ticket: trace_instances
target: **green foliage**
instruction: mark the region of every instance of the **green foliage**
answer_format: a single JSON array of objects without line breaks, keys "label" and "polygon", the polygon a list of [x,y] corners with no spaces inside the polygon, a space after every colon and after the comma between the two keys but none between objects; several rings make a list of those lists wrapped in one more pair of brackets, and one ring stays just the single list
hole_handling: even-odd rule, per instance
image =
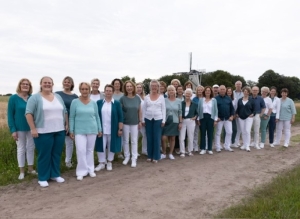
[{"label": "green foliage", "polygon": [[271,183],[267,184],[260,188],[253,191],[253,195],[251,197],[244,200],[239,204],[235,206],[229,208],[224,211],[220,214],[215,217],[218,218],[290,218],[288,219],[296,218],[300,218],[300,166],[298,166],[292,170],[273,179]]},{"label": "green foliage", "polygon": [[129,80],[133,82],[134,83],[136,83],[135,78],[136,77],[130,77],[127,75],[122,77],[121,78],[122,82],[124,83]]},{"label": "green foliage", "polygon": [[293,99],[294,99],[300,96],[300,79],[296,77],[292,77],[281,75],[278,73],[276,73],[272,70],[268,70],[262,74],[258,79],[258,82],[257,87],[258,85],[261,89],[262,86],[272,87],[270,86],[274,86],[278,89],[277,90],[280,97],[280,90],[283,88],[287,88],[289,91],[289,97]]},{"label": "green foliage", "polygon": [[187,74],[175,75],[177,74],[173,74],[171,75],[167,75],[163,76],[158,79],[159,81],[163,81],[168,85],[170,85],[172,80],[174,79],[178,79],[180,81],[181,85],[184,85],[188,80],[188,76]]},{"label": "green foliage", "polygon": [[257,85],[257,82],[251,80],[247,80],[246,82],[247,86],[251,87],[252,89],[252,87]]},{"label": "green foliage", "polygon": [[243,86],[247,84],[246,83],[245,79],[241,76],[237,75],[233,75],[228,72],[222,70],[218,70],[216,71],[207,73],[202,76],[202,85],[205,86],[212,86],[215,84],[221,85],[225,85],[226,87],[230,87],[234,88],[235,82],[237,81],[241,81],[243,85]]},{"label": "green foliage", "polygon": [[149,94],[150,92],[150,85],[151,79],[149,78],[147,78],[142,81],[144,82],[142,82],[144,86],[144,90],[145,94]]}]

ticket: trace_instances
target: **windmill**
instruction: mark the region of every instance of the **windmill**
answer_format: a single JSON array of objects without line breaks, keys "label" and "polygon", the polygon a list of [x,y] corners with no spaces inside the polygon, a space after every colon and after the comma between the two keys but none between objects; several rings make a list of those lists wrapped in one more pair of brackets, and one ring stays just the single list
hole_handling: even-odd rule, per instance
[{"label": "windmill", "polygon": [[[200,69],[196,70],[192,69],[192,52],[189,53],[190,61],[190,65],[189,72],[182,72],[172,73],[178,75],[185,74],[189,76],[189,81],[192,82],[194,90],[195,90],[197,86],[201,85],[202,75],[206,73],[205,69]],[[200,82],[199,80],[200,77]]]}]

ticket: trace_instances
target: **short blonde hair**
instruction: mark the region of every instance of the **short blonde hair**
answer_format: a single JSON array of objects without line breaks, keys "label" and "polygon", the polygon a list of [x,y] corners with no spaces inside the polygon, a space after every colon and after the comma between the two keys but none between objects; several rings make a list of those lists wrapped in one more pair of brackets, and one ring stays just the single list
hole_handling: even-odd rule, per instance
[{"label": "short blonde hair", "polygon": [[82,86],[83,85],[87,85],[89,89],[90,92],[91,88],[91,85],[87,82],[81,82],[79,85],[79,92]]},{"label": "short blonde hair", "polygon": [[32,93],[32,85],[29,79],[25,78],[23,78],[19,81],[16,91],[18,93],[22,92],[21,91],[21,85],[23,81],[28,81],[29,87],[28,95],[31,95]]},{"label": "short blonde hair", "polygon": [[173,79],[172,81],[171,79],[171,84],[172,86],[174,82],[177,82],[179,86],[180,84],[181,86],[181,82],[177,79]]},{"label": "short blonde hair", "polygon": [[268,94],[270,91],[270,89],[268,87],[264,86],[261,88],[261,91],[266,91]]},{"label": "short blonde hair", "polygon": [[123,86],[123,88],[124,96],[128,96],[128,92],[126,90],[126,86],[129,82],[133,87],[133,91],[132,95],[135,96],[136,94],[136,87],[135,83],[130,80],[129,80],[125,82]]},{"label": "short blonde hair", "polygon": [[136,82],[136,88],[139,84],[142,88],[142,96],[145,96],[144,86],[142,82],[138,82],[137,84]]},{"label": "short blonde hair", "polygon": [[169,90],[172,89],[175,91],[175,97],[176,95],[176,90],[175,86],[171,85],[170,84],[167,88],[167,92],[169,97]]},{"label": "short blonde hair", "polygon": [[91,80],[91,85],[94,81],[98,81],[100,86],[100,80],[97,78],[95,78]]}]

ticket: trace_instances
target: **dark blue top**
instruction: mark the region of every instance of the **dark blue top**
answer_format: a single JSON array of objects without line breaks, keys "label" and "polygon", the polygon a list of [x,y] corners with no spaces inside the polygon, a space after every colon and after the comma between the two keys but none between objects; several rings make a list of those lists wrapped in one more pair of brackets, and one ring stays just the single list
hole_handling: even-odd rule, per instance
[{"label": "dark blue top", "polygon": [[[191,100],[197,104],[199,103],[199,99],[201,98],[198,98],[197,96],[195,97]],[[203,97],[202,96],[202,98],[203,98]]]},{"label": "dark blue top", "polygon": [[244,120],[248,118],[252,113],[254,117],[255,115],[255,104],[254,99],[253,99],[249,97],[248,101],[245,105],[243,102],[243,98],[241,98],[238,100],[236,114],[238,114],[239,118]]},{"label": "dark blue top", "polygon": [[192,118],[198,115],[198,104],[194,102],[191,101],[190,108],[189,106],[189,111],[186,117],[185,114],[186,102],[184,101],[182,101],[182,117],[183,119]]},{"label": "dark blue top", "polygon": [[218,118],[223,121],[226,120],[228,120],[230,116],[233,116],[235,112],[234,113],[234,109],[231,98],[230,97],[226,95],[222,96],[221,95],[217,95],[215,98],[217,102],[218,112]]},{"label": "dark blue top", "polygon": [[260,114],[262,109],[265,108],[266,108],[265,102],[264,101],[262,97],[258,95],[254,98],[252,95],[252,99],[254,100],[255,106],[255,110],[256,114]]},{"label": "dark blue top", "polygon": [[78,98],[79,97],[75,94],[67,94],[62,91],[57,91],[56,93],[60,95],[62,99],[63,100],[67,110],[68,114],[70,114],[70,107],[73,100]]}]

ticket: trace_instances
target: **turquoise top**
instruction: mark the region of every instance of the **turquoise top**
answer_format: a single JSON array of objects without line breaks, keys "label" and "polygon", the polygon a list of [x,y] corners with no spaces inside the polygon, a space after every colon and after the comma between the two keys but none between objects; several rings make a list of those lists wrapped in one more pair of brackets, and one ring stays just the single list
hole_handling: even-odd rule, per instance
[{"label": "turquoise top", "polygon": [[287,97],[285,100],[282,100],[282,98],[280,98],[280,109],[279,120],[291,120],[293,115],[295,115],[297,113],[296,110],[293,100]]},{"label": "turquoise top", "polygon": [[[43,101],[40,92],[35,94],[30,97],[27,103],[26,110],[25,114],[32,114],[34,121],[35,127],[38,128],[44,128],[44,122],[43,105]],[[63,101],[60,95],[55,93],[53,93],[54,95],[59,101],[62,104],[63,108],[62,112],[63,116],[63,125],[65,125],[65,114],[67,114],[67,111]]]},{"label": "turquoise top", "polygon": [[79,134],[97,134],[102,131],[102,127],[101,127],[97,104],[93,101],[92,100],[87,104],[82,103],[79,99],[74,99],[71,104],[70,110],[69,123],[69,127],[70,133]]},{"label": "turquoise top", "polygon": [[182,102],[181,100],[176,98],[174,101],[171,101],[167,98],[165,98],[166,114],[166,121],[168,117],[172,115],[173,119],[173,123],[179,123],[179,117],[182,116]]},{"label": "turquoise top", "polygon": [[18,94],[15,94],[10,97],[8,102],[7,113],[8,125],[11,133],[13,133],[19,131],[30,131],[30,128],[28,124],[25,116],[25,112],[27,103],[24,99],[18,96]]},{"label": "turquoise top", "polygon": [[[212,107],[211,118],[216,121],[217,121],[218,117],[218,111],[217,102],[215,98],[212,98]],[[198,114],[199,120],[204,118],[203,115],[203,102],[204,98],[202,98],[199,100],[198,107]]]}]

